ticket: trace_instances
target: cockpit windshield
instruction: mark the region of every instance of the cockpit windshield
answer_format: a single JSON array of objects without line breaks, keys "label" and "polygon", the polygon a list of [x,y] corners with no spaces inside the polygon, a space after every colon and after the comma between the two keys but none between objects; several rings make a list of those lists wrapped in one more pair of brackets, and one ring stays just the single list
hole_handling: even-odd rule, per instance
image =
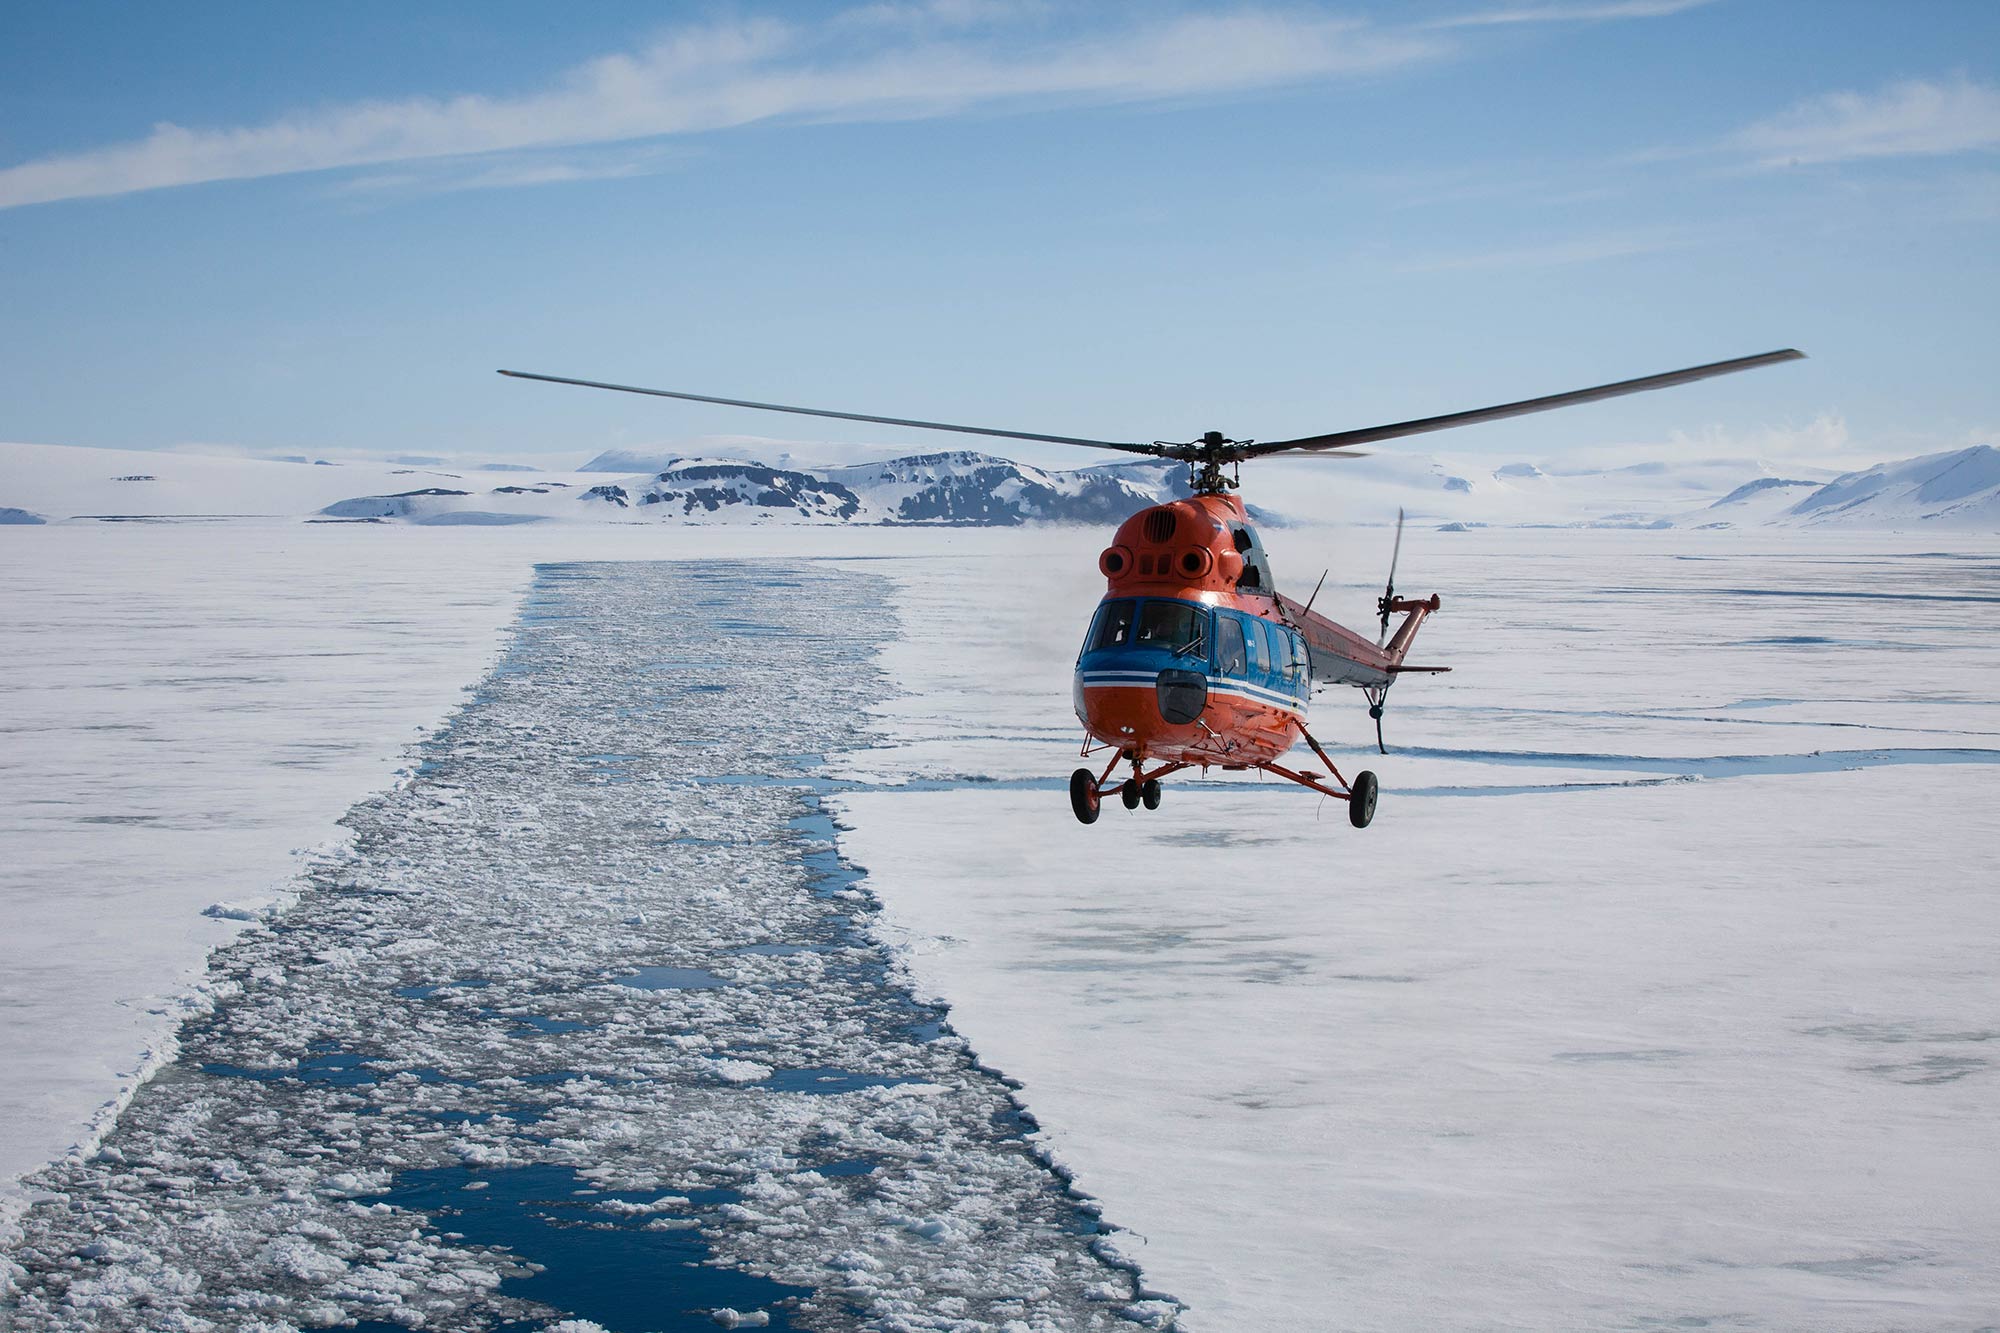
[{"label": "cockpit windshield", "polygon": [[1183,602],[1163,600],[1147,600],[1142,609],[1135,638],[1135,646],[1167,649],[1177,656],[1206,657],[1207,651],[1205,633],[1209,616],[1205,608]]},{"label": "cockpit windshield", "polygon": [[1085,648],[1086,652],[1129,646],[1131,640],[1132,623],[1137,606],[1136,599],[1120,599],[1104,603],[1100,608]]},{"label": "cockpit windshield", "polygon": [[1207,638],[1210,614],[1207,608],[1190,603],[1163,599],[1124,599],[1109,600],[1100,605],[1084,646],[1085,654],[1110,649],[1139,648],[1163,649],[1179,656],[1206,659],[1208,651]]}]

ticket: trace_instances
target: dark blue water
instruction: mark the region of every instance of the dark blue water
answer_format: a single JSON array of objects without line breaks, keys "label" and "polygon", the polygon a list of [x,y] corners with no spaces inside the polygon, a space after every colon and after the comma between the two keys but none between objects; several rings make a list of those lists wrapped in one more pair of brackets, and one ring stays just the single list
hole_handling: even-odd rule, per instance
[{"label": "dark blue water", "polygon": [[[339,1086],[362,1086],[377,1083],[384,1073],[366,1066],[367,1062],[380,1059],[376,1056],[339,1049],[320,1042],[294,1065],[263,1068],[221,1063],[205,1063],[200,1066],[203,1073],[219,1077],[243,1078],[263,1082],[290,1080]],[[410,1074],[425,1084],[463,1084],[464,1080],[452,1079],[431,1066],[388,1071],[390,1078]]]},{"label": "dark blue water", "polygon": [[859,1176],[871,1174],[877,1169],[878,1163],[870,1159],[859,1158],[839,1161],[807,1168],[822,1176],[830,1178]]},{"label": "dark blue water", "polygon": [[[456,1167],[406,1172],[386,1193],[356,1202],[386,1203],[427,1214],[435,1230],[461,1233],[468,1243],[506,1248],[519,1258],[545,1267],[543,1272],[502,1282],[503,1294],[546,1304],[572,1317],[594,1320],[612,1333],[715,1333],[712,1309],[768,1310],[771,1330],[795,1327],[776,1303],[809,1294],[807,1290],[725,1268],[705,1266],[710,1250],[697,1229],[647,1230],[644,1224],[655,1218],[695,1219],[706,1209],[737,1199],[733,1191],[711,1190],[688,1194],[689,1204],[636,1216],[610,1215],[591,1206],[608,1200],[647,1205],[667,1191],[597,1193],[589,1180],[567,1167],[531,1165],[496,1169]],[[526,1333],[544,1326],[541,1320],[504,1326],[496,1333]],[[408,1333],[401,1326],[378,1323],[359,1324],[358,1329]]]},{"label": "dark blue water", "polygon": [[824,812],[815,800],[809,812],[787,821],[789,827],[823,844],[800,855],[800,861],[810,873],[814,893],[822,898],[829,897],[862,881],[866,875],[842,859],[835,845],[838,829],[831,815]]}]

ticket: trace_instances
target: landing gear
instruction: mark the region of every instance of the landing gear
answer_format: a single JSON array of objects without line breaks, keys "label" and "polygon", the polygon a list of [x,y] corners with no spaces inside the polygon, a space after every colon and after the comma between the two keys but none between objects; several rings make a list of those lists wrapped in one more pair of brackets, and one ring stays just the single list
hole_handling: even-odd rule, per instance
[{"label": "landing gear", "polygon": [[1364,687],[1363,692],[1369,706],[1368,710],[1370,718],[1375,722],[1379,753],[1386,754],[1386,746],[1382,732],[1382,720],[1385,710],[1386,692],[1387,686],[1379,687]]},{"label": "landing gear", "polygon": [[1367,827],[1371,823],[1376,808],[1379,786],[1377,776],[1371,771],[1359,771],[1351,783],[1344,778],[1325,751],[1301,724],[1298,728],[1301,736],[1328,771],[1324,776],[1311,770],[1294,770],[1272,761],[1259,762],[1256,766],[1262,770],[1287,779],[1324,796],[1346,801],[1351,824],[1358,829]]},{"label": "landing gear", "polygon": [[1097,779],[1089,769],[1079,768],[1072,773],[1069,786],[1072,809],[1079,822],[1088,825],[1096,822],[1100,813],[1100,802]]},{"label": "landing gear", "polygon": [[1366,828],[1372,820],[1376,807],[1379,788],[1377,776],[1371,771],[1364,770],[1357,773],[1348,798],[1348,811],[1350,822],[1357,829]]},{"label": "landing gear", "polygon": [[[1098,821],[1104,802],[1115,792],[1125,809],[1134,810],[1142,805],[1149,810],[1159,809],[1163,794],[1160,779],[1189,767],[1185,762],[1170,762],[1147,768],[1143,757],[1122,753],[1114,756],[1100,774],[1081,767],[1072,773],[1069,786],[1071,806],[1079,822],[1089,825]],[[1122,764],[1131,765],[1131,777],[1121,781],[1113,781],[1113,772]]]}]

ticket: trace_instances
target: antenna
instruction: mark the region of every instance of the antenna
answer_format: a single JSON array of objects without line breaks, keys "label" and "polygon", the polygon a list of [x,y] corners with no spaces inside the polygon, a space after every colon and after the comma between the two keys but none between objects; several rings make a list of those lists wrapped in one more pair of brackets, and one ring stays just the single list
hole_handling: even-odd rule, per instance
[{"label": "antenna", "polygon": [[1325,579],[1330,571],[1330,567],[1323,571],[1321,578],[1316,584],[1313,592],[1302,610],[1300,617],[1302,621],[1305,616],[1310,614],[1311,607],[1323,585]]}]

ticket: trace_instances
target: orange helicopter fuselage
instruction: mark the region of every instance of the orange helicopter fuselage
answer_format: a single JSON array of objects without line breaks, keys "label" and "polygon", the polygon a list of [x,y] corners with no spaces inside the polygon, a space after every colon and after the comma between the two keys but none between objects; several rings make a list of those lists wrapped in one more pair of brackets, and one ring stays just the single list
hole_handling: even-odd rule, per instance
[{"label": "orange helicopter fuselage", "polygon": [[1235,768],[1281,757],[1299,739],[1312,683],[1307,644],[1282,614],[1268,563],[1241,501],[1229,494],[1202,494],[1139,511],[1122,524],[1098,563],[1108,582],[1077,663],[1072,694],[1078,717],[1093,740],[1137,759]]}]

